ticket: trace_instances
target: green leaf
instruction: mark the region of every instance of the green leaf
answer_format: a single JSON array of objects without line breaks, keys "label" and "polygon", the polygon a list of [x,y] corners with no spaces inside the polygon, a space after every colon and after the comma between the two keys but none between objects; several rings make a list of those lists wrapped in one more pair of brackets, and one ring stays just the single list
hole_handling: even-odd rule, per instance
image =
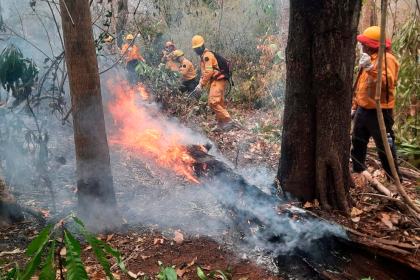
[{"label": "green leaf", "polygon": [[0,261],[0,265],[5,263],[9,263],[10,261],[11,260],[3,259],[1,260]]},{"label": "green leaf", "polygon": [[46,239],[40,245],[38,249],[26,266],[19,280],[29,280],[33,275],[40,264],[42,260],[42,255],[48,243],[48,238],[44,238]]},{"label": "green leaf", "polygon": [[122,271],[128,274],[128,272],[122,259],[121,256],[120,252],[114,249],[106,243],[100,240],[99,239],[99,243],[105,247],[106,252],[112,255],[116,258],[118,264]]},{"label": "green leaf", "polygon": [[10,271],[7,273],[9,274],[7,274],[5,279],[8,280],[17,279],[18,273],[19,275],[18,268],[16,267],[14,268]]},{"label": "green leaf", "polygon": [[200,266],[197,266],[197,275],[198,275],[200,279],[205,280],[210,280],[210,279],[206,277]]},{"label": "green leaf", "polygon": [[73,217],[74,221],[80,225],[84,228],[85,226],[77,217]]},{"label": "green leaf", "polygon": [[55,280],[56,278],[56,272],[54,266],[53,268],[54,260],[54,256],[55,250],[56,240],[55,237],[51,245],[50,250],[45,261],[44,265],[41,270],[39,277],[39,280]]},{"label": "green leaf", "polygon": [[111,266],[107,258],[105,253],[101,247],[100,246],[101,244],[97,238],[95,237],[90,233],[86,231],[82,231],[82,233],[87,239],[92,248],[93,251],[97,259],[103,267],[106,274],[111,280],[115,279],[114,278],[110,270]]},{"label": "green leaf", "polygon": [[81,251],[79,243],[75,240],[73,236],[66,230],[65,231],[64,238],[66,250],[67,278],[67,280],[89,280],[87,273],[81,259],[80,255]]},{"label": "green leaf", "polygon": [[50,225],[40,232],[40,233],[30,244],[27,250],[26,256],[29,257],[37,250],[42,246],[43,246],[48,239],[48,235],[53,225]]},{"label": "green leaf", "polygon": [[167,267],[166,267],[165,271],[166,279],[169,280],[177,280],[177,274],[174,268],[173,268],[169,266]]}]

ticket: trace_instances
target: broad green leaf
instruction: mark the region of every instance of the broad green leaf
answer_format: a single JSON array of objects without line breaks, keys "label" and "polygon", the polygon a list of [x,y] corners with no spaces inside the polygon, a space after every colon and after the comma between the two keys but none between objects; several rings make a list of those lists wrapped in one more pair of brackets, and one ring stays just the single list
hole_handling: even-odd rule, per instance
[{"label": "broad green leaf", "polygon": [[18,268],[17,267],[13,268],[11,271],[7,272],[9,273],[7,274],[5,279],[8,280],[17,279],[18,272]]},{"label": "broad green leaf", "polygon": [[173,268],[169,266],[167,267],[166,267],[165,271],[166,279],[169,280],[177,280],[177,274],[174,268]]},{"label": "broad green leaf", "polygon": [[67,280],[89,280],[87,273],[81,259],[80,255],[81,251],[79,243],[75,240],[73,236],[66,230],[65,231],[64,238],[66,250],[67,277]]},{"label": "broad green leaf", "polygon": [[28,263],[19,279],[20,280],[29,280],[33,275],[40,264],[42,260],[42,255],[48,243],[48,238],[46,238],[35,253],[32,258]]},{"label": "broad green leaf", "polygon": [[206,277],[200,266],[197,266],[197,275],[198,275],[200,279],[205,280],[210,280],[210,279]]},{"label": "broad green leaf", "polygon": [[39,276],[39,280],[55,280],[56,278],[56,271],[54,267],[53,268],[54,260],[54,256],[55,250],[56,240],[55,237],[51,245],[50,250],[45,260],[44,264],[42,268]]},{"label": "broad green leaf", "polygon": [[50,225],[40,232],[40,233],[30,244],[27,250],[26,256],[29,257],[44,244],[48,239],[48,235],[53,225]]}]

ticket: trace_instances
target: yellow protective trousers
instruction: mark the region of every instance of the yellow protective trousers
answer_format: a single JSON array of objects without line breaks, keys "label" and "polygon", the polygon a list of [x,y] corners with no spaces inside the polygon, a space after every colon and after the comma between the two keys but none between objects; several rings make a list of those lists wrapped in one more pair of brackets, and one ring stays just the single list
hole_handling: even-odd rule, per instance
[{"label": "yellow protective trousers", "polygon": [[232,123],[233,121],[229,113],[227,112],[226,107],[224,96],[226,88],[226,80],[212,80],[210,85],[209,100],[208,102],[210,107],[215,113],[217,122],[220,124],[227,123]]}]

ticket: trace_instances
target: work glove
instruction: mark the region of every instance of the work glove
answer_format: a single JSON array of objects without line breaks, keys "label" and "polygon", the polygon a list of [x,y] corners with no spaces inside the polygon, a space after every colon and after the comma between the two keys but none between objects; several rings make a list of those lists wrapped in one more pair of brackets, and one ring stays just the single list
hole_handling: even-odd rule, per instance
[{"label": "work glove", "polygon": [[368,71],[372,69],[373,68],[373,64],[371,62],[371,58],[368,53],[363,53],[359,61],[359,65],[365,69],[365,71]]},{"label": "work glove", "polygon": [[196,87],[194,90],[196,92],[202,92],[202,86],[201,81]]},{"label": "work glove", "polygon": [[132,47],[129,47],[128,50],[129,51],[131,52],[133,49]]},{"label": "work glove", "polygon": [[356,112],[356,110],[351,110],[351,119],[353,120],[355,116]]}]

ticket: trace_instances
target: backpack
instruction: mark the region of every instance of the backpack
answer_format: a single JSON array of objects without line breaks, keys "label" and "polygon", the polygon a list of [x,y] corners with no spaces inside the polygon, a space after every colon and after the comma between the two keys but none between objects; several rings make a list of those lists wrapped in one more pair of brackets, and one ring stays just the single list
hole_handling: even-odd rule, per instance
[{"label": "backpack", "polygon": [[231,62],[227,60],[219,54],[215,52],[211,52],[215,57],[217,61],[219,68],[214,70],[218,70],[213,76],[213,78],[218,80],[222,79],[229,80],[232,76],[232,71]]},{"label": "backpack", "polygon": [[232,65],[230,61],[225,59],[224,57],[217,53],[212,51],[210,51],[215,57],[217,61],[219,68],[220,69],[214,69],[216,70],[213,76],[214,79],[219,80],[223,79],[228,81],[229,83],[229,89],[226,95],[229,95],[232,86],[234,86],[234,83],[232,79]]}]

